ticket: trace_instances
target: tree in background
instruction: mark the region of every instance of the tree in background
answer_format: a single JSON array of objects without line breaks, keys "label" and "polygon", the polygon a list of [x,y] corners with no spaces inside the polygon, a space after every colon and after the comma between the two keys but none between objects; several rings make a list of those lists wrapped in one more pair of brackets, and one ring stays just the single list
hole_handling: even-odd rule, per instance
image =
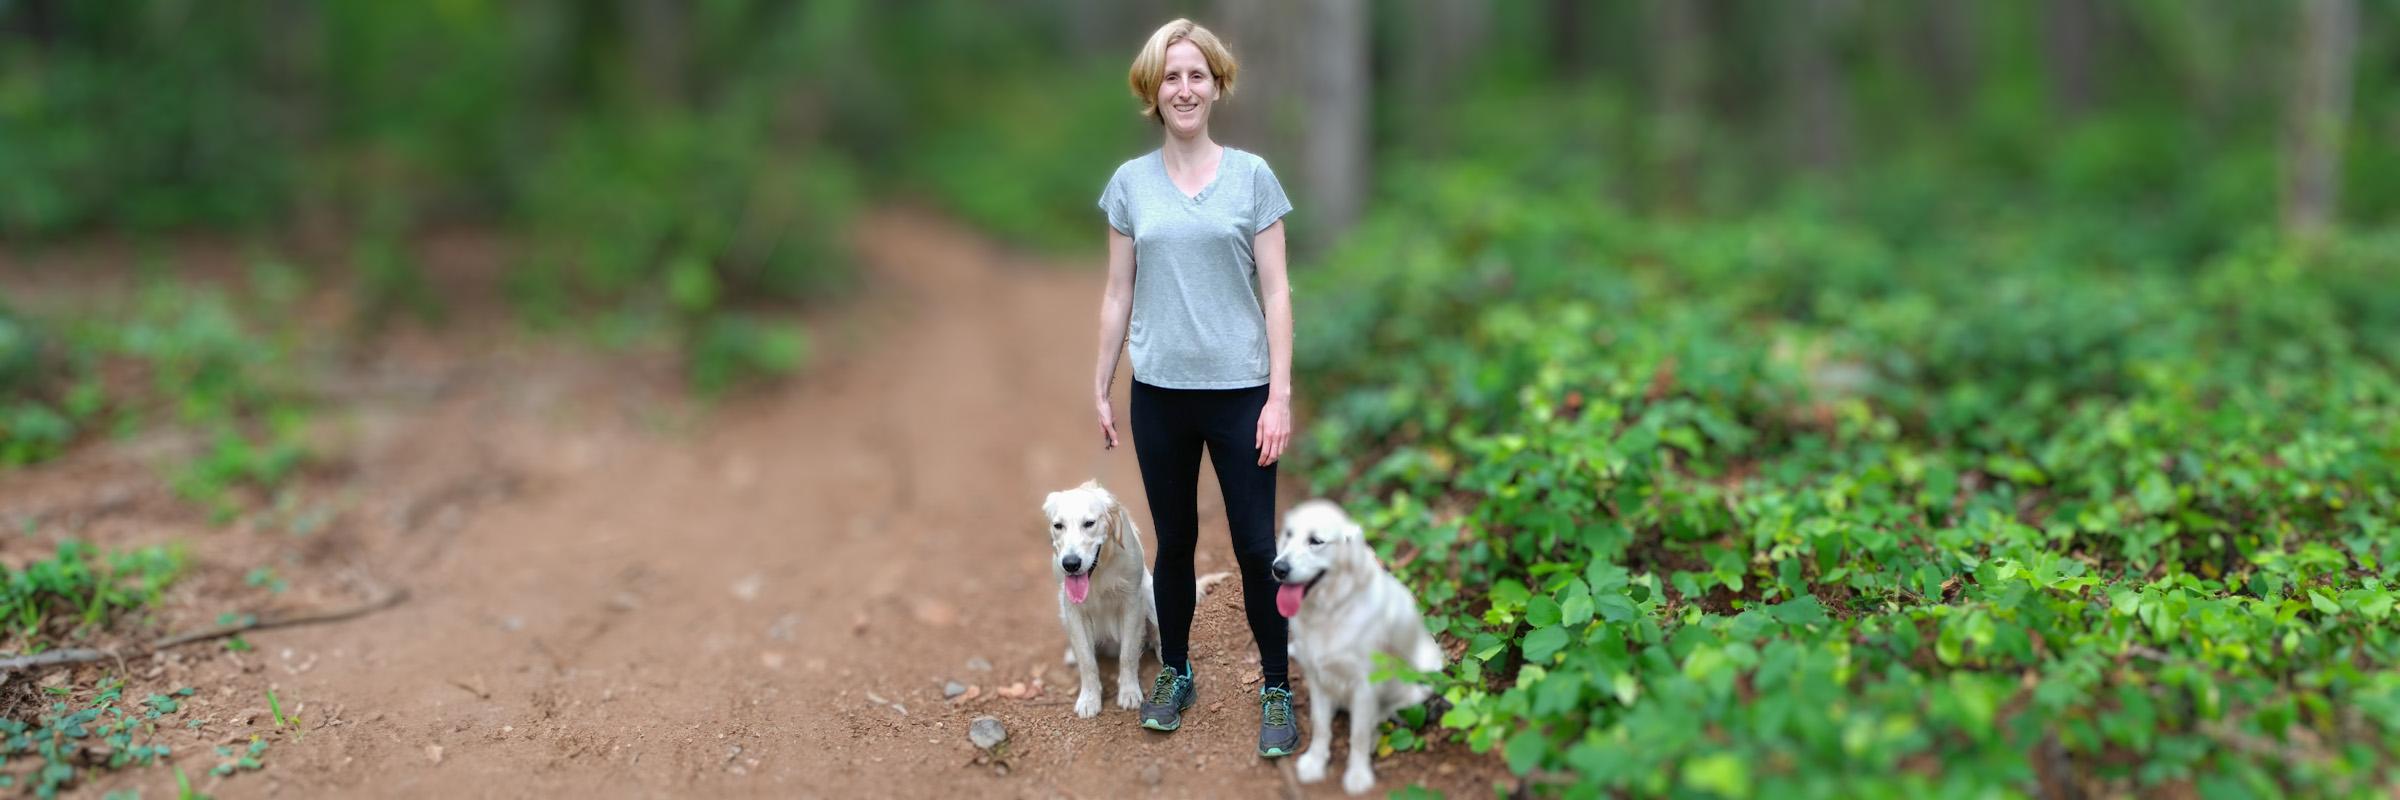
[{"label": "tree in background", "polygon": [[1244,64],[1245,80],[1223,125],[1226,141],[1265,154],[1310,213],[1297,238],[1306,250],[1327,247],[1363,214],[1368,194],[1373,146],[1368,125],[1373,84],[1370,79],[1368,12],[1365,0],[1307,0],[1291,3],[1262,0],[1218,0],[1214,25]]},{"label": "tree in background", "polygon": [[2349,123],[2358,19],[2357,0],[2304,0],[2299,9],[2301,20],[2284,133],[2285,175],[2283,222],[2286,229],[2305,239],[2317,238],[2336,217],[2344,132]]}]

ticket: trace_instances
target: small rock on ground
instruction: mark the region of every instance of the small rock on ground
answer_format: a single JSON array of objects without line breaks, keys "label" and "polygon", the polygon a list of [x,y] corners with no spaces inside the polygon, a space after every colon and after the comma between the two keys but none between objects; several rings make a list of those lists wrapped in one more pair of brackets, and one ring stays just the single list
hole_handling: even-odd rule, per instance
[{"label": "small rock on ground", "polygon": [[980,749],[989,750],[1006,740],[1008,734],[1000,721],[993,717],[985,716],[976,719],[971,723],[968,733],[970,741]]},{"label": "small rock on ground", "polygon": [[966,691],[967,687],[959,681],[947,681],[943,688],[943,696],[946,700],[958,697]]}]

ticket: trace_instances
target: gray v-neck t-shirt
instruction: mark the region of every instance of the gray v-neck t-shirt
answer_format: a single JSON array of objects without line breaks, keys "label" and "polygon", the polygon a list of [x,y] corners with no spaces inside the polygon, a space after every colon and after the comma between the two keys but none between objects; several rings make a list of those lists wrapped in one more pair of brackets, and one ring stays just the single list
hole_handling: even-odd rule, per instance
[{"label": "gray v-neck t-shirt", "polygon": [[1170,178],[1159,150],[1123,163],[1108,182],[1098,202],[1112,228],[1133,238],[1135,247],[1134,294],[1127,339],[1135,381],[1171,389],[1241,389],[1268,384],[1271,366],[1253,244],[1256,235],[1293,210],[1269,165],[1257,155],[1224,146],[1215,179],[1195,195],[1186,195]]}]

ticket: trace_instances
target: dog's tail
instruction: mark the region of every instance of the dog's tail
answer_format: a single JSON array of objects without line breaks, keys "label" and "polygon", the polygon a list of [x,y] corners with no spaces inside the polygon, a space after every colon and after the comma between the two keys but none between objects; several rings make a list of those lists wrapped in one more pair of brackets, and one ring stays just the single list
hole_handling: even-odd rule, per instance
[{"label": "dog's tail", "polygon": [[1233,573],[1221,571],[1199,576],[1195,582],[1195,602],[1204,599],[1211,588],[1220,583],[1227,581],[1233,577]]}]

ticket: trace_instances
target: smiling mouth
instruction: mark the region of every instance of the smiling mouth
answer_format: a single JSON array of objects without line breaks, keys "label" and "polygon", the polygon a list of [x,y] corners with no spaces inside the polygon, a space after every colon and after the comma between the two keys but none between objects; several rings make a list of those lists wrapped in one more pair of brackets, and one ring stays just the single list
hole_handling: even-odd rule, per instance
[{"label": "smiling mouth", "polygon": [[1178,113],[1192,113],[1200,106],[1196,103],[1188,105],[1175,105],[1174,107]]}]

